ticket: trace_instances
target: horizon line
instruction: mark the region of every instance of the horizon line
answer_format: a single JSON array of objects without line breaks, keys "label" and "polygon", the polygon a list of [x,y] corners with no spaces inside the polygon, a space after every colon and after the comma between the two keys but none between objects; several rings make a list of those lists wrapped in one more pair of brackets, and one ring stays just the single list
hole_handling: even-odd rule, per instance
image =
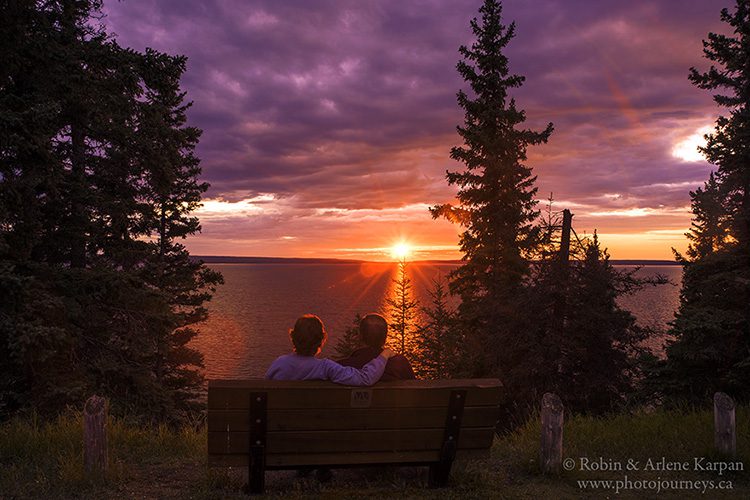
[{"label": "horizon line", "polygon": [[[242,263],[283,262],[336,263],[344,264],[375,263],[383,264],[400,262],[397,260],[372,260],[326,257],[280,257],[258,256],[233,256],[211,255],[191,255],[192,259],[201,260],[206,263]],[[680,265],[682,264],[674,260],[658,259],[610,259],[609,262],[616,265]],[[460,259],[417,259],[406,261],[410,263],[432,263],[459,264],[464,261]]]}]

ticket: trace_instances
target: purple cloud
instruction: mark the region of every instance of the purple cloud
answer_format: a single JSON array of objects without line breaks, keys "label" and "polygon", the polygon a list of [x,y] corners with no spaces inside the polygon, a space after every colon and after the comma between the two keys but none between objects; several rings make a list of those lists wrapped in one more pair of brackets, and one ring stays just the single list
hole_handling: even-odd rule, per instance
[{"label": "purple cloud", "polygon": [[[205,130],[199,149],[205,179],[212,184],[208,197],[233,202],[272,194],[276,212],[246,214],[239,228],[272,246],[304,216],[309,224],[336,232],[348,223],[326,220],[319,209],[384,209],[433,204],[451,199],[454,190],[445,184],[444,170],[459,168],[447,155],[458,139],[454,129],[463,119],[455,100],[456,90],[466,86],[455,71],[459,45],[473,41],[468,22],[477,15],[480,0],[403,2],[289,1],[124,1],[105,4],[106,24],[122,44],[142,51],[146,46],[189,57],[184,86],[195,105],[189,114],[192,123]],[[686,78],[689,66],[708,67],[701,53],[701,41],[709,31],[724,31],[717,2],[676,0],[659,2],[515,0],[504,2],[505,21],[517,21],[517,35],[507,50],[512,70],[527,76],[526,84],[513,95],[527,112],[530,126],[541,127],[551,120],[556,128],[549,144],[531,149],[529,161],[538,177],[540,199],[552,192],[575,211],[577,224],[602,231],[672,230],[687,225],[688,191],[701,184],[711,167],[704,162],[688,163],[671,156],[673,145],[713,121],[718,111],[707,93],[692,87]],[[203,249],[236,233],[239,227],[208,217],[204,222]],[[620,210],[645,209],[637,225]],[[442,227],[434,234],[455,237]]]}]

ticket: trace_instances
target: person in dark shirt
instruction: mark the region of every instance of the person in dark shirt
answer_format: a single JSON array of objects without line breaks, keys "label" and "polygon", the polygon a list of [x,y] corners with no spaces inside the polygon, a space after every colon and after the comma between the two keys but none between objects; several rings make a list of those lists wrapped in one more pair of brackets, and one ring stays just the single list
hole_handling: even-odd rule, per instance
[{"label": "person in dark shirt", "polygon": [[[369,313],[361,321],[359,327],[360,340],[364,346],[354,351],[349,357],[338,361],[339,364],[360,369],[369,362],[381,354],[384,347],[387,335],[388,326],[384,317],[375,313]],[[395,355],[388,360],[383,374],[379,381],[407,380],[416,378],[409,361],[402,355]]]}]

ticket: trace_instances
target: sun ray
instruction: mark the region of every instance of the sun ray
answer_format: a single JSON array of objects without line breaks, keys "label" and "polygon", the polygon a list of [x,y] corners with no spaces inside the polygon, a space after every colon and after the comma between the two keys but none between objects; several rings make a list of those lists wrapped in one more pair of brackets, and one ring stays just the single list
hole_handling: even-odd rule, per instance
[{"label": "sun ray", "polygon": [[[388,271],[387,267],[383,266],[380,270],[371,276],[364,287],[352,300],[349,307],[352,309],[356,308],[357,306],[366,295],[371,288],[377,285],[384,280],[384,278],[388,277],[387,272]],[[357,311],[355,312],[366,313],[365,311]]]},{"label": "sun ray", "polygon": [[402,241],[393,245],[391,249],[391,256],[396,259],[401,261],[406,259],[412,254],[413,250],[411,245],[403,241]]}]

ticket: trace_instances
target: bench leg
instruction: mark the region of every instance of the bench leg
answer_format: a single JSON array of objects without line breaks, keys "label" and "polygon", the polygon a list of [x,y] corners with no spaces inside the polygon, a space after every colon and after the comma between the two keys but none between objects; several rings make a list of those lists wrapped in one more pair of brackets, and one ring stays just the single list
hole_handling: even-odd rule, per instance
[{"label": "bench leg", "polygon": [[244,491],[248,494],[264,494],[265,464],[265,454],[262,446],[253,446],[249,456],[248,483]]},{"label": "bench leg", "polygon": [[456,457],[458,441],[466,396],[466,390],[452,390],[450,396],[448,410],[444,431],[443,442],[440,452],[439,461],[430,465],[428,486],[431,488],[443,487],[447,485],[448,480],[453,461]]},{"label": "bench leg", "polygon": [[248,484],[245,492],[251,494],[262,494],[264,490],[265,462],[265,451],[267,422],[267,393],[261,392],[254,392],[250,394],[249,404],[250,410],[248,414],[249,420],[249,425],[248,444],[249,448],[248,461]]},{"label": "bench leg", "polygon": [[452,464],[452,460],[450,461],[441,461],[433,464],[429,466],[428,488],[441,488],[447,486],[448,481]]}]

